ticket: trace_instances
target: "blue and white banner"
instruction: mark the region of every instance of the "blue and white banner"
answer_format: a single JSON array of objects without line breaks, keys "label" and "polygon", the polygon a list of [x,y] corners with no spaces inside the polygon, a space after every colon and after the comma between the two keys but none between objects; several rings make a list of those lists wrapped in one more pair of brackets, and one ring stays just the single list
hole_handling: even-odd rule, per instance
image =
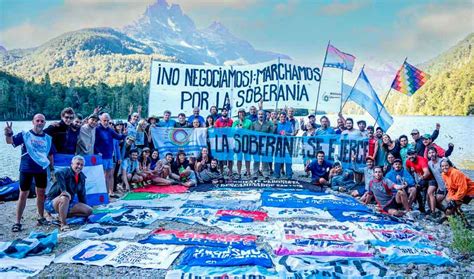
[{"label": "blue and white banner", "polygon": [[175,156],[179,151],[183,151],[189,156],[197,156],[200,152],[203,147],[207,147],[207,128],[164,128],[152,127],[151,130],[152,138],[155,146],[160,154],[164,157],[165,154],[169,152],[173,153]]},{"label": "blue and white banner", "polygon": [[166,275],[165,279],[206,279],[210,278],[229,279],[279,279],[280,277],[276,271],[258,266],[250,266],[228,267],[205,267],[194,266],[190,267],[182,267],[179,269],[168,271]]},{"label": "blue and white banner", "polygon": [[345,210],[349,208],[353,211],[370,212],[370,209],[366,206],[353,198],[344,196],[338,196],[330,194],[309,192],[309,191],[292,192],[284,191],[275,192],[271,191],[264,191],[262,194],[262,206],[286,208],[298,208],[313,207],[326,210],[330,212],[336,210]]},{"label": "blue and white banner", "polygon": [[[97,155],[84,155],[85,164],[82,172],[86,175],[86,193],[87,201],[88,205],[93,206],[110,203],[109,202],[102,163],[102,157]],[[54,166],[56,171],[60,169],[70,167],[72,158],[74,157],[74,155],[64,154],[54,154]]]},{"label": "blue and white banner", "polygon": [[352,154],[356,155],[356,164],[360,165],[364,164],[368,149],[368,142],[367,138],[359,137],[346,137],[338,135],[330,135],[306,137],[288,136],[284,136],[253,131],[245,129],[225,128],[215,128],[208,131],[210,145],[213,156],[220,160],[232,160],[236,158],[235,154],[243,154],[250,157],[256,161],[280,163],[294,163],[305,164],[307,159],[314,159],[320,150],[324,151],[326,156],[324,159],[331,163],[336,159],[340,161],[344,167],[352,167]]},{"label": "blue and white banner", "polygon": [[179,265],[188,266],[232,266],[251,265],[255,265],[269,268],[274,267],[270,256],[266,251],[255,248],[249,248],[241,249],[229,246],[225,248],[219,247],[191,247],[186,249],[183,253],[183,257]]}]

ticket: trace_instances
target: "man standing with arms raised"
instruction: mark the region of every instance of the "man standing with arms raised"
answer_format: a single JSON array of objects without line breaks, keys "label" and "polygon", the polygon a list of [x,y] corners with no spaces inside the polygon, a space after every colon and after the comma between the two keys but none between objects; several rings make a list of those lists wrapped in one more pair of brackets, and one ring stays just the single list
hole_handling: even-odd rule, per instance
[{"label": "man standing with arms raised", "polygon": [[39,217],[38,222],[39,225],[47,224],[44,214],[44,210],[45,192],[47,184],[47,173],[46,168],[50,168],[52,177],[54,176],[53,159],[53,154],[55,150],[53,145],[51,136],[44,133],[43,129],[46,123],[44,115],[40,114],[36,114],[33,118],[33,128],[28,131],[19,133],[14,136],[12,128],[12,123],[7,123],[5,130],[6,144],[12,144],[14,147],[21,146],[20,177],[20,195],[17,203],[16,216],[16,222],[12,228],[12,232],[18,232],[22,230],[21,220],[33,179],[35,178],[37,199],[37,208]]}]

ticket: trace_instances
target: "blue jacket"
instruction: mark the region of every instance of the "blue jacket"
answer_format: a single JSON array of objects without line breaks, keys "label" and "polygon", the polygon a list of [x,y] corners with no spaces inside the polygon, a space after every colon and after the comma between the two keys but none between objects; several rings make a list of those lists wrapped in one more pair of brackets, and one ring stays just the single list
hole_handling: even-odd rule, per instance
[{"label": "blue jacket", "polygon": [[415,181],[413,177],[408,171],[403,168],[399,171],[396,171],[392,168],[384,177],[392,181],[393,183],[401,185],[403,181],[397,180],[397,175],[401,177],[408,185],[408,187],[412,187],[415,186]]},{"label": "blue jacket", "polygon": [[94,154],[102,154],[102,159],[112,159],[114,148],[113,139],[121,140],[125,139],[126,135],[121,135],[116,133],[112,128],[108,127],[103,127],[102,125],[98,125],[96,129],[96,134],[94,148]]}]

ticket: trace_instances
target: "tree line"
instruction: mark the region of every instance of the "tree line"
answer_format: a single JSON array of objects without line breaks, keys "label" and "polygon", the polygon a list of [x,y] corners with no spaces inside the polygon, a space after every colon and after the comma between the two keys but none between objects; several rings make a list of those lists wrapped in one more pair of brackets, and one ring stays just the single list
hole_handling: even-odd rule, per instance
[{"label": "tree line", "polygon": [[147,109],[149,84],[139,79],[133,82],[124,81],[122,84],[108,85],[102,82],[91,85],[77,84],[74,80],[70,80],[67,85],[57,82],[51,83],[48,73],[39,82],[34,79],[27,81],[2,71],[0,71],[0,120],[29,120],[37,113],[43,113],[47,119],[59,119],[61,110],[65,107],[72,107],[76,112],[81,114],[85,117],[89,115],[96,107],[100,106],[105,111],[109,113],[115,118],[126,118],[128,114],[128,108],[130,104],[139,105],[143,105],[143,114],[147,115]]}]

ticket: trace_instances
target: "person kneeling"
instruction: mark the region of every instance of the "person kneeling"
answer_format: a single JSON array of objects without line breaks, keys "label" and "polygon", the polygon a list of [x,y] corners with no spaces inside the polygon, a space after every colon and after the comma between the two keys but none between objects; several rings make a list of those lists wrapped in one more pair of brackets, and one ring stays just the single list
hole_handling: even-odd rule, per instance
[{"label": "person kneeling", "polygon": [[126,191],[130,191],[130,186],[131,184],[135,185],[144,181],[144,177],[139,168],[138,155],[138,150],[132,149],[129,153],[129,157],[122,162],[121,166],[122,170],[122,174],[123,188]]},{"label": "person kneeling", "polygon": [[[403,183],[403,185],[398,185],[387,179],[383,177],[383,168],[379,166],[374,168],[374,178],[370,181],[369,185],[368,198],[365,202],[369,203],[373,196],[380,207],[381,207],[382,211],[386,212],[390,215],[399,216],[403,216],[404,212],[399,210],[404,208],[407,213],[407,217],[412,218],[410,211],[411,210],[408,203],[408,198],[406,193],[404,190],[407,186],[406,182]],[[397,190],[395,196],[392,192],[393,189]]]},{"label": "person kneeling", "polygon": [[92,214],[92,208],[86,204],[86,192],[85,183],[86,177],[82,172],[85,162],[83,156],[78,155],[73,157],[70,168],[62,169],[56,173],[56,181],[49,190],[47,194],[47,199],[45,203],[45,209],[51,214],[57,213],[59,216],[61,231],[65,231],[69,230],[66,219],[69,217],[87,217]]},{"label": "person kneeling", "polygon": [[447,196],[445,200],[447,204],[446,209],[446,215],[451,215],[456,214],[460,216],[464,224],[467,228],[471,228],[471,226],[465,217],[461,209],[462,204],[469,204],[474,197],[474,182],[462,172],[451,166],[449,160],[444,160],[441,162],[442,178],[448,191]]},{"label": "person kneeling", "polygon": [[201,171],[197,173],[197,176],[199,183],[210,183],[214,184],[223,183],[225,182],[224,178],[218,169],[218,163],[217,159],[211,159],[211,161],[209,165],[201,170]]}]

